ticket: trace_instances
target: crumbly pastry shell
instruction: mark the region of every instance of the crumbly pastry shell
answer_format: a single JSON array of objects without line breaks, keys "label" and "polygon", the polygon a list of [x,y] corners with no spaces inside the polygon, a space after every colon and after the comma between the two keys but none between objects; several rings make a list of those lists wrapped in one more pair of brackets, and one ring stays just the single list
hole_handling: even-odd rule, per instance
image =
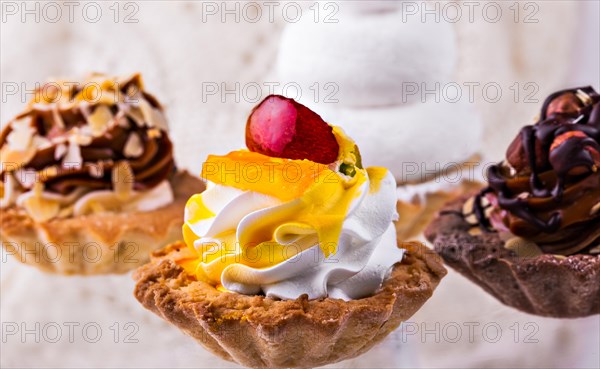
[{"label": "crumbly pastry shell", "polygon": [[427,228],[425,235],[448,265],[491,294],[504,304],[527,313],[548,317],[563,318],[576,318],[600,314],[600,255],[586,254],[575,254],[566,257],[548,254],[527,257],[518,255],[505,247],[505,243],[497,233],[481,232],[476,231],[461,217],[452,213],[461,211],[463,203],[469,198],[465,196],[447,204],[443,210],[450,213],[436,218]]},{"label": "crumbly pastry shell", "polygon": [[3,246],[8,254],[13,254],[20,262],[33,265],[44,271],[68,275],[77,274],[91,275],[95,274],[124,273],[147,262],[151,252],[180,239],[184,208],[188,198],[204,189],[204,182],[183,170],[170,177],[175,199],[171,204],[152,211],[115,213],[102,213],[52,220],[41,223],[34,222],[23,209],[13,206],[3,210],[0,219],[0,237]]},{"label": "crumbly pastry shell", "polygon": [[403,261],[396,264],[378,292],[370,297],[349,301],[327,298],[310,300],[304,295],[295,300],[277,300],[260,296],[249,296],[221,291],[206,283],[196,280],[181,265],[195,257],[183,243],[176,243],[153,253],[150,263],[137,270],[134,275],[136,280],[135,297],[147,308],[176,326],[199,342],[205,348],[224,359],[252,368],[312,368],[352,358],[367,351],[415,313],[430,297],[446,272],[441,259],[430,249],[418,243],[405,243],[398,245],[407,250]]}]

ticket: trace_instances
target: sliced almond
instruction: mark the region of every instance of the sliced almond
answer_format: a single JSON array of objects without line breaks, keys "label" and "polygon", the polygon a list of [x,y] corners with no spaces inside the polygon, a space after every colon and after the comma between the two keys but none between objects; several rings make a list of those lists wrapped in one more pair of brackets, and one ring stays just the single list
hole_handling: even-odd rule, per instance
[{"label": "sliced almond", "polygon": [[593,254],[600,254],[600,245],[598,245],[596,246],[591,249],[590,248],[590,253]]},{"label": "sliced almond", "polygon": [[134,176],[130,166],[126,161],[119,162],[113,169],[112,176],[113,190],[118,198],[118,199],[123,200],[129,198],[133,192]]},{"label": "sliced almond", "polygon": [[158,128],[164,130],[168,130],[166,119],[163,114],[159,110],[152,107],[150,103],[146,99],[140,98],[139,102],[139,106],[141,111],[143,115],[146,126]]},{"label": "sliced almond", "polygon": [[87,120],[91,129],[91,132],[94,137],[99,137],[105,133],[109,124],[113,119],[113,115],[110,109],[105,105],[98,105],[92,114],[88,117]]},{"label": "sliced almond", "polygon": [[149,102],[143,98],[139,98],[138,105],[141,111],[144,118],[144,122],[146,126],[150,127],[154,127],[154,115],[153,108]]},{"label": "sliced almond", "polygon": [[144,146],[143,148],[141,137],[135,132],[131,132],[127,140],[123,150],[123,154],[128,158],[136,158],[142,155],[144,151]]},{"label": "sliced almond", "polygon": [[83,163],[83,159],[81,155],[81,150],[79,145],[72,141],[69,144],[66,155],[64,157],[61,165],[65,168],[69,168],[80,169]]},{"label": "sliced almond", "polygon": [[472,214],[474,209],[475,197],[471,197],[463,204],[462,211],[464,215],[468,215]]},{"label": "sliced almond", "polygon": [[34,135],[36,133],[35,129],[31,125],[31,119],[28,117],[15,121],[13,121],[11,125],[12,129],[6,138],[6,142],[9,148],[13,151],[25,151],[29,149]]},{"label": "sliced almond", "polygon": [[64,157],[68,150],[67,149],[67,145],[66,145],[63,143],[59,144],[55,147],[54,155],[54,159],[57,161]]},{"label": "sliced almond", "polygon": [[466,217],[465,216],[465,221],[471,225],[475,225],[479,224],[478,220],[476,215],[472,214]]},{"label": "sliced almond", "polygon": [[593,206],[590,212],[591,217],[592,216],[597,215],[600,211],[600,202],[599,202]]},{"label": "sliced almond", "polygon": [[518,257],[535,257],[543,254],[542,250],[533,242],[527,240],[520,237],[513,237],[505,242],[504,248],[512,251],[516,253]]},{"label": "sliced almond", "polygon": [[85,126],[81,128],[75,128],[70,131],[68,140],[70,143],[74,143],[81,146],[87,146],[91,144],[93,140],[93,137],[91,137],[91,128]]},{"label": "sliced almond", "polygon": [[104,174],[104,170],[103,166],[99,163],[97,164],[88,164],[88,171],[90,175],[91,176],[95,178],[101,178]]}]

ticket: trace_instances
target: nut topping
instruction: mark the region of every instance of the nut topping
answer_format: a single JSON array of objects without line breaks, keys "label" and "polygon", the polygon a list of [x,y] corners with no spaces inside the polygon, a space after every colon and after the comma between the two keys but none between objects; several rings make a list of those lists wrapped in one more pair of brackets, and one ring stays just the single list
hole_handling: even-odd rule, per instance
[{"label": "nut topping", "polygon": [[[101,203],[90,207],[101,209],[114,207],[105,202],[114,200],[116,191],[130,203],[131,199],[126,196],[135,188],[138,194],[146,193],[165,181],[172,172],[174,167],[171,141],[165,131],[167,126],[161,105],[153,96],[144,91],[141,77],[137,74],[123,78],[112,78],[96,73],[84,81],[76,82],[64,81],[50,82],[37,89],[32,100],[23,112],[7,125],[6,130],[0,134],[0,173],[6,183],[2,184],[1,199],[8,199],[11,187],[9,182],[13,180],[21,193],[17,200],[17,205],[35,213],[35,219],[44,220],[52,216],[67,216],[76,215],[76,208],[59,201],[60,212],[56,213],[52,201],[74,194],[79,198],[95,192],[90,198]],[[124,171],[121,162],[126,163],[129,182],[113,182],[110,171]],[[29,199],[32,195],[29,190],[38,182],[43,184],[43,200]],[[136,178],[131,169],[135,168]],[[147,145],[151,150],[145,152]],[[110,193],[104,197],[103,192]]]},{"label": "nut topping", "polygon": [[144,151],[144,147],[143,147],[141,138],[136,132],[132,132],[129,136],[124,148],[123,152],[126,157],[131,158],[136,158],[142,155]]},{"label": "nut topping", "polygon": [[103,135],[113,118],[112,112],[110,110],[106,105],[98,105],[93,113],[87,119],[90,126],[92,135],[96,137]]}]

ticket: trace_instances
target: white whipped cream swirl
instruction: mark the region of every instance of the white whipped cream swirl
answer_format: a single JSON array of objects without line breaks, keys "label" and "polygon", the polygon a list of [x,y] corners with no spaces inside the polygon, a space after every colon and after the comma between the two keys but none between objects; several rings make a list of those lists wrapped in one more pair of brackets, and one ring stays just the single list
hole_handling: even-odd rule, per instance
[{"label": "white whipped cream swirl", "polygon": [[267,266],[255,267],[240,261],[241,249],[238,245],[248,232],[256,234],[267,220],[283,218],[293,210],[296,202],[301,199],[284,202],[274,197],[251,191],[245,191],[209,182],[208,188],[202,195],[203,205],[215,216],[193,222],[187,208],[185,222],[196,237],[193,246],[199,256],[199,266],[212,283],[221,284],[226,290],[249,295],[263,293],[268,297],[284,299],[294,299],[306,293],[310,299],[328,297],[348,300],[362,298],[373,294],[378,290],[394,264],[402,260],[405,251],[397,247],[395,227],[392,222],[397,218],[396,207],[396,187],[394,177],[387,171],[386,175],[375,183],[371,179],[364,182],[350,205],[341,229],[336,252],[328,257],[323,254],[315,230],[298,227],[292,223],[283,221],[275,226],[275,232],[264,236],[274,239],[279,246],[272,252],[285,252],[291,256]]}]

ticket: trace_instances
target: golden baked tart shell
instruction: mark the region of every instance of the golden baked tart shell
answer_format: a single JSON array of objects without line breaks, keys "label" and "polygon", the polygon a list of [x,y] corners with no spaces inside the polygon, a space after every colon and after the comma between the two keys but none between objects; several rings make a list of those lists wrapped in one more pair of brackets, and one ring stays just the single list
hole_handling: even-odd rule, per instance
[{"label": "golden baked tart shell", "polygon": [[194,194],[204,190],[204,182],[182,170],[170,178],[175,198],[171,204],[152,211],[140,212],[102,213],[66,218],[56,218],[46,222],[36,223],[24,210],[14,206],[2,210],[0,221],[0,238],[7,253],[15,256],[20,262],[33,265],[44,271],[65,274],[90,274],[124,273],[147,262],[152,251],[181,239],[184,209],[187,199]]},{"label": "golden baked tart shell", "polygon": [[415,313],[432,295],[433,291],[446,273],[441,260],[433,251],[419,243],[404,243],[397,245],[407,250],[402,262],[396,264],[380,289],[371,297],[348,301],[329,298],[310,300],[304,295],[294,300],[278,300],[259,295],[250,296],[218,290],[214,286],[198,280],[182,266],[194,259],[193,253],[182,243],[176,243],[153,253],[149,264],[143,266],[135,272],[134,277],[137,281],[135,296],[145,307],[176,326],[199,342],[202,346],[224,359],[252,368],[312,368],[352,358],[367,351]]}]

